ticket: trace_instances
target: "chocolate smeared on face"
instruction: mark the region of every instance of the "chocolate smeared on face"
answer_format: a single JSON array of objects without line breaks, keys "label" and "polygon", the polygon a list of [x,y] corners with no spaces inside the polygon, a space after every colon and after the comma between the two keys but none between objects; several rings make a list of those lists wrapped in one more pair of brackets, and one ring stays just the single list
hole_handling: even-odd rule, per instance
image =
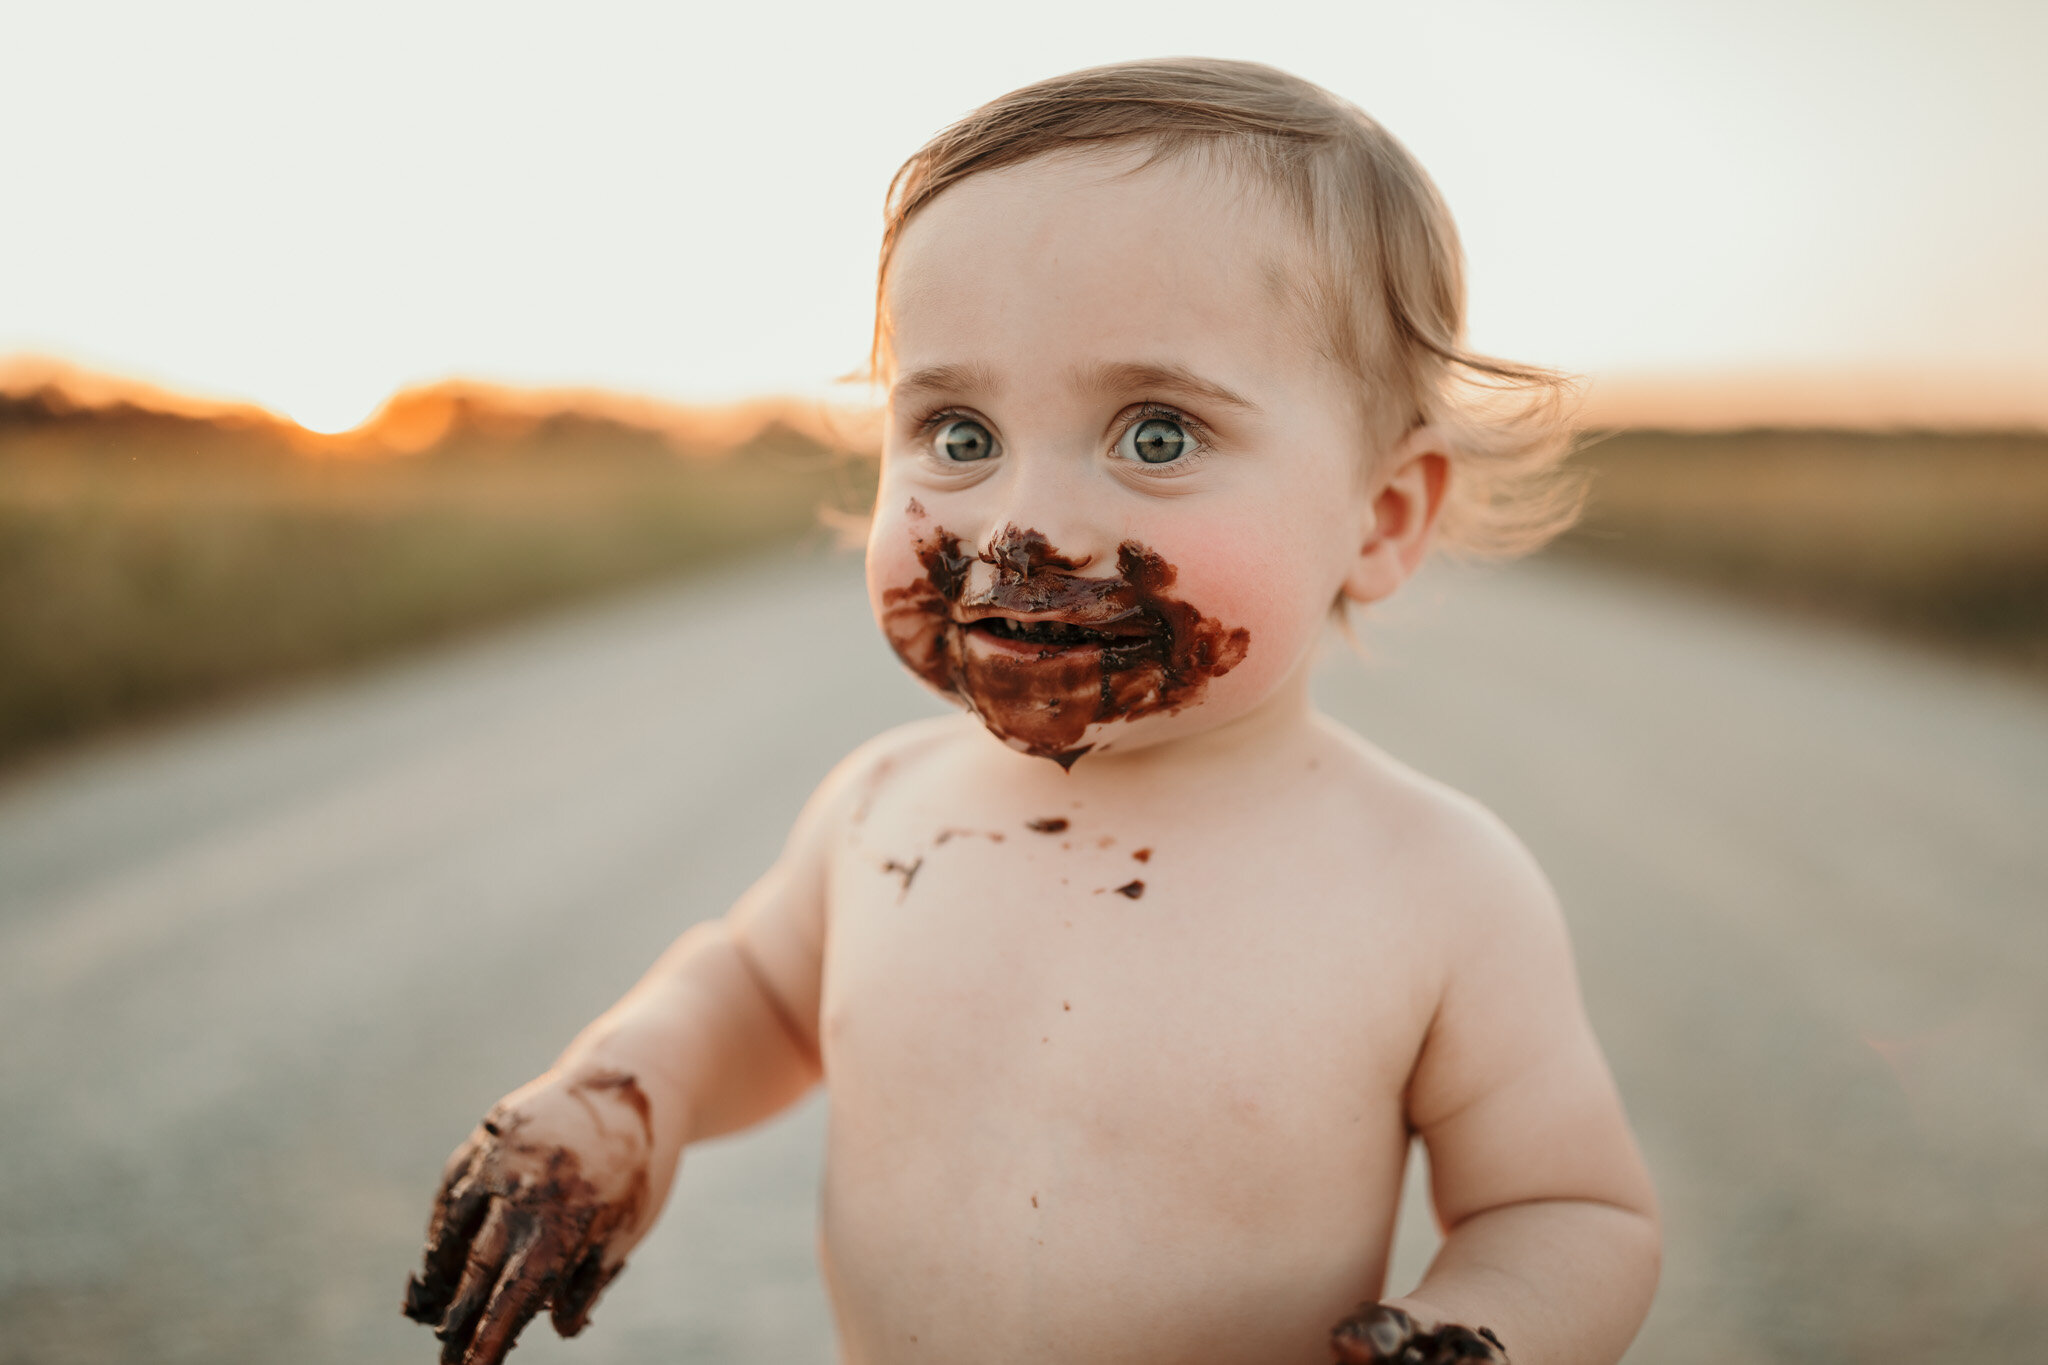
[{"label": "chocolate smeared on face", "polygon": [[1057,554],[1043,535],[1035,530],[1017,528],[1012,524],[1005,527],[978,556],[981,561],[995,566],[999,575],[1007,575],[1019,581],[1029,582],[1035,572],[1051,569],[1073,572],[1092,562],[1092,557],[1084,557],[1078,560]]},{"label": "chocolate smeared on face", "polygon": [[[971,552],[941,527],[915,542],[924,577],[883,593],[883,628],[906,666],[934,688],[960,698],[1002,741],[1068,768],[1091,747],[1080,742],[1089,724],[1176,712],[1200,699],[1211,680],[1226,673],[1246,656],[1250,637],[1168,594],[1178,574],[1160,555],[1134,540],[1119,545],[1116,577],[1083,576],[1076,571],[1093,561],[1062,556],[1038,531],[1006,526],[983,551]],[[987,586],[969,590],[970,569],[978,561],[994,569]],[[967,647],[974,631],[1002,643],[1001,647]]]}]

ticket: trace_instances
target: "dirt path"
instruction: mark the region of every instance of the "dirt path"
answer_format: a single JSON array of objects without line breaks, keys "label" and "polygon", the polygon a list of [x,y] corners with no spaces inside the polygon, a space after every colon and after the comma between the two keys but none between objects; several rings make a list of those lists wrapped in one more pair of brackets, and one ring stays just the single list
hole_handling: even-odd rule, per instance
[{"label": "dirt path", "polygon": [[[770,858],[808,788],[839,754],[883,725],[929,711],[866,625],[853,566],[843,561],[733,572],[86,755],[0,785],[0,1363],[359,1361],[430,1360],[430,1340],[395,1311],[438,1163],[484,1105],[538,1067],[688,922],[719,912]],[[1439,575],[1374,634],[1375,666],[1335,658],[1323,681],[1325,703],[1396,753],[1491,802],[1534,846],[1566,896],[1591,1004],[1670,1207],[1666,1290],[1632,1361],[2038,1360],[2048,1306],[2048,698],[1978,673],[1666,590],[1541,564],[1474,579]],[[692,1153],[670,1214],[576,1344],[533,1333],[522,1362],[824,1361],[830,1334],[810,1255],[822,1107],[816,1101],[765,1130]],[[1427,1254],[1427,1219],[1408,1219],[1401,1265]]]}]

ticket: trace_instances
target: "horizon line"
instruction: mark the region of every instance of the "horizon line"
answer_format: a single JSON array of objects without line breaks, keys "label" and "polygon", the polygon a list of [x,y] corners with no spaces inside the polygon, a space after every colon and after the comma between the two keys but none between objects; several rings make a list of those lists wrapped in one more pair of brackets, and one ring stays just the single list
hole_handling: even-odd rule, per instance
[{"label": "horizon line", "polygon": [[[2048,372],[1885,367],[1779,367],[1595,373],[1584,378],[1577,425],[1586,430],[1643,429],[1726,431],[1757,429],[2048,431]],[[701,403],[600,386],[514,384],[479,378],[447,377],[398,387],[359,426],[343,432],[318,432],[258,400],[207,396],[37,353],[0,354],[0,396],[23,398],[53,390],[89,412],[121,406],[196,419],[272,423],[312,437],[338,442],[379,432],[416,446],[462,402],[482,402],[512,416],[534,419],[570,412],[658,431],[711,437],[794,416],[828,425],[835,444],[845,444],[853,429],[869,427],[880,402],[789,390]]]}]

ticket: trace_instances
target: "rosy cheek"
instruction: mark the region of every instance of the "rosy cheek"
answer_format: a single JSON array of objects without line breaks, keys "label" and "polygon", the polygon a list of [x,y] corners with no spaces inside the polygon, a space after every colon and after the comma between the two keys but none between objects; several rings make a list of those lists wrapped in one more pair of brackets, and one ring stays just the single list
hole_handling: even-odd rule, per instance
[{"label": "rosy cheek", "polygon": [[1243,628],[1251,636],[1245,658],[1229,678],[1229,692],[1262,691],[1287,673],[1320,632],[1324,611],[1308,602],[1321,591],[1283,550],[1239,543],[1229,552],[1214,549],[1198,558],[1191,554],[1181,562],[1178,591],[1197,610],[1231,628]]},{"label": "rosy cheek", "polygon": [[907,522],[899,513],[885,515],[878,511],[870,529],[865,558],[866,576],[871,599],[879,606],[882,593],[890,588],[899,587],[922,576],[923,571],[916,557],[913,542],[916,526]]}]

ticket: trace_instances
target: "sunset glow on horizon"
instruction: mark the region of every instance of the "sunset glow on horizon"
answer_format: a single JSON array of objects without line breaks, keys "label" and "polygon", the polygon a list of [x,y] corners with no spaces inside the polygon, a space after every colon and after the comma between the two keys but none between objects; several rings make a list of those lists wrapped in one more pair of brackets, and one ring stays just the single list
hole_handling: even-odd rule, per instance
[{"label": "sunset glow on horizon", "polygon": [[331,13],[243,4],[44,7],[15,16],[0,115],[17,134],[0,234],[0,355],[39,354],[204,397],[255,403],[320,433],[355,429],[398,391],[455,377],[522,387],[598,389],[703,405],[773,394],[859,404],[866,388],[837,384],[865,352],[883,190],[904,155],[974,104],[1031,80],[1097,62],[1184,51],[1268,61],[1320,82],[1379,117],[1437,177],[1461,225],[1469,260],[1474,346],[1590,375],[1620,400],[1740,377],[1757,394],[1829,375],[1827,411],[1890,401],[1914,410],[2048,422],[2048,162],[2034,144],[2047,121],[2048,6],[1984,2],[1941,8],[1843,0],[1652,7],[1584,0],[1558,5],[1190,5],[1164,24],[1148,9],[1057,3],[1009,14],[913,4],[789,13],[604,4],[565,15],[380,1]]},{"label": "sunset glow on horizon", "polygon": [[340,435],[360,428],[371,420],[381,405],[381,400],[365,406],[359,394],[337,393],[332,395],[309,396],[281,409],[281,414],[303,429],[318,435]]}]

